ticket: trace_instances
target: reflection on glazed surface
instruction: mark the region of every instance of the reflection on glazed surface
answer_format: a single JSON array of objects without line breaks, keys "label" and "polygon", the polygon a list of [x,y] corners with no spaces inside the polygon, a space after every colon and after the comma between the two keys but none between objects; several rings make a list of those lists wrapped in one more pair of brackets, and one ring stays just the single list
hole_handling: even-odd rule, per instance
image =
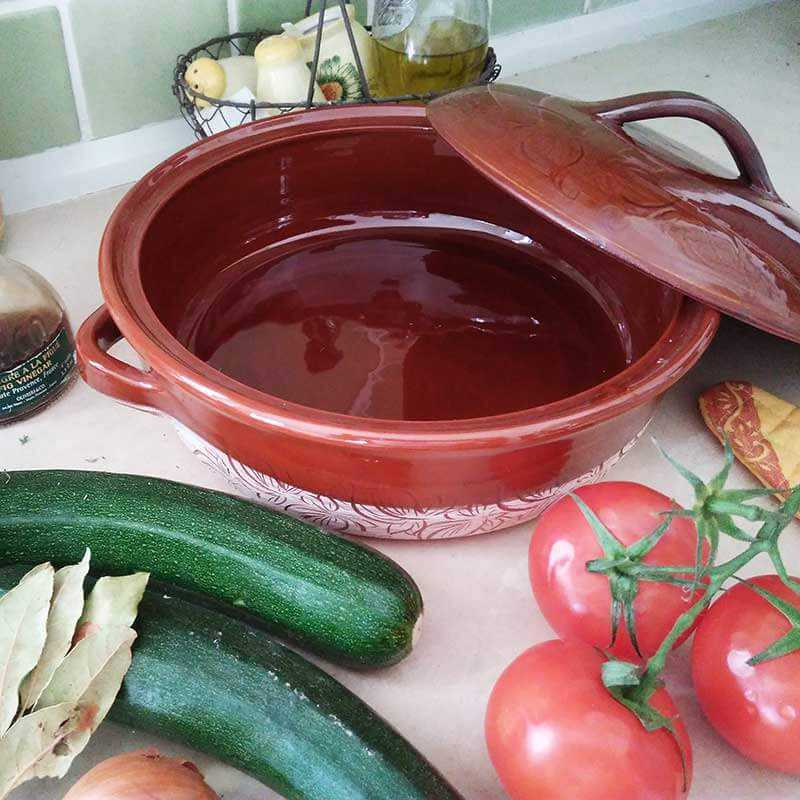
[{"label": "reflection on glazed surface", "polygon": [[[132,385],[130,372],[121,377],[111,357],[99,358],[91,339],[105,339],[102,314],[86,328],[87,353],[103,366],[88,375],[92,384],[117,397],[169,413],[248,470],[316,496],[383,508],[472,508],[539,494],[590,473],[626,446],[652,415],[658,396],[695,362],[713,337],[718,315],[544,220],[472,168],[429,128],[425,108],[348,106],[244,126],[176,155],[134,188],[117,209],[105,235],[101,256],[101,274],[115,320],[152,371]],[[487,236],[502,255],[517,246],[528,248],[530,269],[543,265],[568,276],[594,299],[611,322],[629,366],[606,381],[557,402],[508,415],[415,422],[336,414],[282,400],[247,386],[194,355],[197,325],[217,299],[248,272],[325,241],[332,244],[400,228],[425,228],[421,241],[436,227]],[[497,396],[524,371],[515,364],[513,373],[496,368],[490,379]],[[275,348],[262,353],[262,360],[287,361]],[[212,336],[220,343],[237,325]],[[152,392],[153,375],[164,390]]]},{"label": "reflection on glazed surface", "polygon": [[[514,86],[495,85],[442,97],[432,103],[427,112],[438,132],[473,164],[515,190],[517,196],[569,232],[696,299],[772,333],[800,343],[800,215],[777,197],[761,156],[747,131],[727,112],[704,98],[680,92],[657,92],[586,104]],[[656,118],[677,116],[698,120],[714,128],[725,141],[742,175],[730,180],[705,173],[703,160],[671,141],[625,124]]]},{"label": "reflection on glazed surface", "polygon": [[597,300],[571,278],[536,257],[537,250],[526,237],[498,238],[483,231],[383,225],[340,234],[334,239],[304,243],[277,256],[265,252],[228,272],[223,289],[195,307],[203,309],[192,322],[187,344],[194,353],[225,374],[269,394],[307,406],[362,417],[414,420],[468,419],[522,410],[573,395],[600,383],[623,369],[627,362],[620,335]]}]

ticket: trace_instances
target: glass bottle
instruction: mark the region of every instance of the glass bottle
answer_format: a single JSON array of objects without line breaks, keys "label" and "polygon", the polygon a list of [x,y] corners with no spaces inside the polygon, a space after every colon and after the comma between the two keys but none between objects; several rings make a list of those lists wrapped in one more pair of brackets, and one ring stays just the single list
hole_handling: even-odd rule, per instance
[{"label": "glass bottle", "polygon": [[20,263],[0,255],[0,424],[12,421],[40,409],[63,391],[75,375],[75,353],[72,332],[62,302],[52,287],[42,276]]},{"label": "glass bottle", "polygon": [[489,11],[488,0],[376,0],[373,30],[377,54],[378,81],[381,95],[385,97],[448,91],[467,85],[479,77],[487,56]]}]

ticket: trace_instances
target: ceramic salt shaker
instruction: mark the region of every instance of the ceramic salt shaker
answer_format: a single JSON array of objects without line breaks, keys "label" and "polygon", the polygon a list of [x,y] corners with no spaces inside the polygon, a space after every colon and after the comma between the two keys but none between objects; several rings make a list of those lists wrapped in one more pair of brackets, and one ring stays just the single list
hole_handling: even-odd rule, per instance
[{"label": "ceramic salt shaker", "polygon": [[[194,90],[214,99],[228,99],[244,88],[255,94],[257,84],[258,68],[254,57],[238,55],[219,59],[204,57],[198,58],[187,67],[184,77],[188,85]],[[205,108],[210,104],[201,98],[195,98],[195,104],[200,108]]]},{"label": "ceramic salt shaker", "polygon": [[[304,103],[307,98],[312,75],[305,61],[302,46],[295,38],[285,35],[273,35],[262,40],[256,48],[254,54],[258,69],[256,99],[260,102],[273,102],[284,103],[288,106]],[[325,98],[318,86],[314,84],[313,101],[324,102]]]}]

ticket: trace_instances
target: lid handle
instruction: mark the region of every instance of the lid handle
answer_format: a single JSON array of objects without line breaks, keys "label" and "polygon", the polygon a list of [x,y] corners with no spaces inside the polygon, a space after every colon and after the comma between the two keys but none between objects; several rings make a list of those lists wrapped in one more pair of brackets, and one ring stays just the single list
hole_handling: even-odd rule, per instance
[{"label": "lid handle", "polygon": [[595,113],[603,119],[619,124],[663,117],[686,117],[705,123],[717,132],[724,140],[740,172],[742,178],[751,188],[766,194],[777,196],[762,157],[755,143],[748,132],[736,118],[720,106],[699,95],[681,92],[652,92],[633,95],[595,104]]}]

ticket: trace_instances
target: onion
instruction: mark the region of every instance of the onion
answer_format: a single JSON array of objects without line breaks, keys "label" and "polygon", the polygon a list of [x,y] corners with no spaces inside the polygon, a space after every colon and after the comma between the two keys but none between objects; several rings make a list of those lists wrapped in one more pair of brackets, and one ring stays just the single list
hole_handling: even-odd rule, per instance
[{"label": "onion", "polygon": [[198,769],[190,762],[164,757],[152,749],[124,754],[107,759],[85,774],[68,792],[63,800],[220,800],[217,794],[207,785]]}]

